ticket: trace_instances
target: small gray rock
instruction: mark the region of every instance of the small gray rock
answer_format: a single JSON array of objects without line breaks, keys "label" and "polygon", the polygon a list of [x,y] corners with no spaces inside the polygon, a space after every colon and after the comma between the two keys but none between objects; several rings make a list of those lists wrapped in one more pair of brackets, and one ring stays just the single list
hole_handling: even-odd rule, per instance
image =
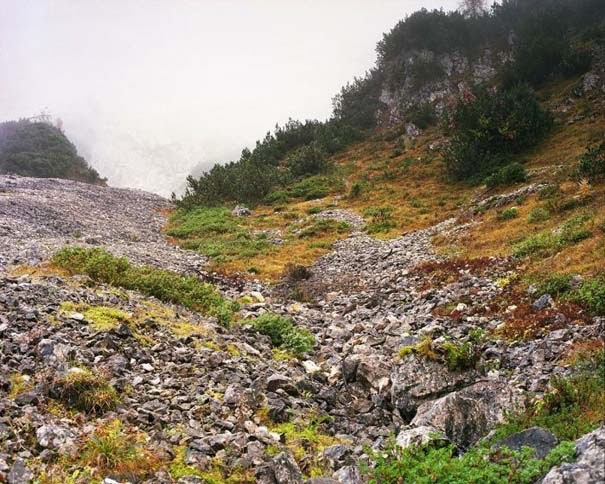
[{"label": "small gray rock", "polygon": [[291,455],[285,452],[282,452],[273,459],[273,469],[276,480],[278,484],[303,484],[302,474],[298,466]]},{"label": "small gray rock", "polygon": [[21,458],[17,458],[13,464],[10,471],[8,475],[8,484],[29,484],[33,479],[33,474],[27,467],[24,460]]},{"label": "small gray rock", "polygon": [[551,295],[549,294],[545,294],[541,296],[532,304],[532,307],[536,310],[541,310],[545,309],[554,305],[554,301]]}]

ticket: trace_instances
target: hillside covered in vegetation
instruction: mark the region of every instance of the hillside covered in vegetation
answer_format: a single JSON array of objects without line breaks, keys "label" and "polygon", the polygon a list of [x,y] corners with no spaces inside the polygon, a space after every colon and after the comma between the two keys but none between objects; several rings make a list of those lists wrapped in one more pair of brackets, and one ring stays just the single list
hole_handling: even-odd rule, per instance
[{"label": "hillside covered in vegetation", "polygon": [[64,178],[89,183],[104,184],[105,180],[78,154],[75,147],[60,129],[45,122],[31,122],[26,119],[16,121],[9,121],[0,124],[0,174],[12,174],[24,176],[47,178]]},{"label": "hillside covered in vegetation", "polygon": [[521,484],[602,483],[605,475],[605,3],[594,0],[505,0],[487,10],[480,0],[467,0],[461,12],[419,11],[398,22],[378,43],[376,66],[340,90],[330,120],[289,121],[243,151],[239,160],[217,165],[197,179],[189,176],[186,194],[171,201],[149,193],[62,180],[0,176],[0,483],[332,484]]}]

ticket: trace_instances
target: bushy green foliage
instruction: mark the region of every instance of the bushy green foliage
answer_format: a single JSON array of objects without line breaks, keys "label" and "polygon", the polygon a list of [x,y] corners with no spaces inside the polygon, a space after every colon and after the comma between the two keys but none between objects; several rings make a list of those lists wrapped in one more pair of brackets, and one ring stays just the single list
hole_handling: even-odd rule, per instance
[{"label": "bushy green foliage", "polygon": [[486,178],[485,182],[488,188],[495,188],[501,186],[505,186],[525,182],[527,179],[526,171],[523,165],[515,162],[515,163],[508,164],[500,168]]},{"label": "bushy green foliage", "polygon": [[429,103],[424,103],[414,107],[407,111],[405,117],[408,122],[412,123],[416,126],[421,129],[425,129],[437,123],[437,118],[434,107]]},{"label": "bushy green foliage", "polygon": [[224,299],[212,285],[204,283],[194,276],[185,276],[178,273],[149,266],[133,266],[125,257],[117,257],[103,248],[66,247],[53,254],[52,263],[67,270],[72,274],[83,274],[89,276],[93,281],[139,291],[143,294],[156,297],[162,301],[176,303],[197,311],[216,317],[222,324],[226,325],[230,323],[233,313],[237,308],[236,303]]},{"label": "bushy green foliage", "polygon": [[25,176],[45,178],[53,177],[70,179],[89,183],[104,184],[105,180],[100,177],[97,171],[90,167],[84,159],[78,155],[76,148],[67,138],[61,130],[47,123],[41,122],[31,122],[25,119],[18,121],[8,121],[0,124],[0,173],[10,173]]},{"label": "bushy green foliage", "polygon": [[309,144],[295,150],[286,157],[285,165],[293,177],[298,178],[311,175],[315,175],[326,171],[329,165],[326,159],[326,154],[314,144]]},{"label": "bushy green foliage", "polygon": [[586,152],[580,157],[577,169],[577,174],[579,178],[586,178],[590,180],[596,180],[605,177],[605,142],[601,142],[600,144],[587,148]]},{"label": "bushy green foliage", "polygon": [[555,466],[574,457],[574,443],[564,442],[551,451],[544,459],[535,459],[532,449],[527,448],[520,452],[504,449],[492,450],[484,445],[472,449],[457,458],[455,446],[434,448],[429,445],[422,447],[411,447],[401,449],[393,445],[384,452],[373,453],[375,468],[371,470],[371,484],[383,484],[407,482],[418,484],[451,483],[480,484],[531,484]]},{"label": "bushy green foliage", "polygon": [[462,371],[474,367],[478,359],[478,349],[474,341],[469,341],[462,342],[458,341],[446,341],[441,346],[447,366],[450,371]]},{"label": "bushy green foliage", "polygon": [[334,117],[339,123],[363,130],[373,129],[376,125],[376,113],[384,105],[380,100],[380,96],[383,76],[381,70],[375,69],[366,73],[364,77],[354,79],[353,83],[347,83],[333,99],[333,109]]},{"label": "bushy green foliage", "polygon": [[557,232],[553,232],[547,231],[527,236],[522,240],[513,244],[513,254],[520,257],[539,255],[545,256],[553,254],[557,252],[564,247],[569,245],[573,245],[587,238],[591,237],[592,231],[585,226],[591,219],[590,215],[583,214],[571,218],[564,223]]},{"label": "bushy green foliage", "polygon": [[266,313],[254,319],[249,323],[260,333],[269,336],[273,345],[277,347],[291,351],[300,356],[312,350],[315,340],[313,335],[308,329],[297,327],[290,318],[271,313]]},{"label": "bushy green foliage", "polygon": [[560,274],[554,273],[539,282],[536,287],[538,296],[539,295],[549,294],[554,297],[557,297],[571,290],[571,282],[572,276],[568,274]]},{"label": "bushy green foliage", "polygon": [[498,219],[503,221],[518,218],[519,214],[518,208],[514,207],[510,207],[498,213]]},{"label": "bushy green foliage", "polygon": [[532,209],[527,220],[531,223],[537,223],[549,220],[551,216],[548,210],[542,207],[537,207]]},{"label": "bushy green foliage", "polygon": [[254,150],[244,149],[239,160],[222,165],[218,164],[199,178],[188,177],[185,194],[178,200],[176,196],[172,197],[180,208],[190,209],[200,206],[216,206],[232,201],[254,204],[268,197],[272,199],[272,192],[282,188],[298,178],[327,171],[330,167],[325,158],[363,136],[360,131],[334,119],[324,122],[309,120],[303,122],[290,120],[283,128],[278,125],[273,133],[267,133],[264,139],[257,142]]},{"label": "bushy green foliage", "polygon": [[[477,88],[472,96],[459,104],[451,115],[449,124],[453,134],[450,145],[444,150],[444,159],[447,171],[450,177],[456,180],[475,180],[494,172],[510,161],[510,156],[536,144],[551,127],[552,121],[551,115],[542,109],[533,91],[525,85],[517,85],[511,89],[492,92],[485,88]],[[507,183],[524,178],[522,166],[514,165],[495,174],[492,184]]]},{"label": "bushy green foliage", "polygon": [[605,314],[605,275],[601,274],[589,279],[583,281],[579,287],[571,292],[568,297],[571,300],[585,307],[594,314],[604,316]]},{"label": "bushy green foliage", "polygon": [[510,416],[510,420],[507,425],[502,426],[499,433],[505,435],[524,429],[537,426],[546,428],[552,432],[561,440],[574,440],[591,431],[605,421],[605,352],[601,350],[591,354],[583,355],[573,365],[574,373],[568,377],[554,376],[550,383],[551,389],[539,400],[535,404],[526,406],[524,411]]},{"label": "bushy green foliage", "polygon": [[515,33],[513,60],[503,71],[502,80],[505,85],[511,86],[519,82],[527,82],[536,87],[555,76],[568,76],[580,74],[587,71],[590,67],[592,59],[591,50],[591,39],[585,37],[583,42],[575,41],[579,33],[588,31],[601,20],[605,14],[605,8],[602,3],[594,0],[552,0],[512,1],[504,2],[496,11],[498,15]]},{"label": "bushy green foliage", "polygon": [[343,188],[344,186],[343,180],[336,174],[330,175],[316,175],[305,178],[289,186],[285,191],[288,197],[295,198],[301,198],[305,200],[311,200],[323,198],[332,193]]}]

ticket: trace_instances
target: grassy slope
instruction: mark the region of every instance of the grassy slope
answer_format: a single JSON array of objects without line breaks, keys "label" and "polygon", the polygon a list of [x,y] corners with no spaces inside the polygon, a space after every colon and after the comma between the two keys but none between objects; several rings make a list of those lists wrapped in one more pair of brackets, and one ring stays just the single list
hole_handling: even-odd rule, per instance
[{"label": "grassy slope", "polygon": [[[369,223],[377,221],[371,215],[372,208],[391,207],[388,223],[373,235],[379,238],[391,238],[411,230],[427,227],[452,216],[459,216],[475,197],[493,195],[499,191],[486,192],[485,188],[447,182],[444,178],[438,147],[445,140],[438,128],[430,128],[414,140],[406,139],[400,128],[374,134],[372,138],[353,145],[333,157],[337,174],[344,182],[325,198],[308,201],[292,198],[287,202],[257,207],[249,218],[235,220],[242,231],[252,233],[259,230],[281,230],[285,243],[279,246],[265,245],[249,251],[229,250],[230,240],[218,252],[202,248],[201,252],[214,256],[214,270],[248,272],[267,281],[278,280],[288,263],[308,265],[328,251],[331,243],[346,236],[346,231],[328,230],[300,238],[293,231],[310,222],[300,222],[310,211],[335,207],[349,209],[364,216]],[[474,218],[478,223],[457,240],[435,240],[441,251],[464,257],[475,257],[487,255],[511,255],[512,242],[535,232],[554,229],[573,216],[583,213],[590,213],[591,237],[546,258],[532,258],[527,268],[530,273],[549,271],[574,271],[581,274],[593,274],[603,267],[602,255],[605,251],[603,231],[598,228],[605,220],[605,182],[590,185],[590,193],[583,206],[551,214],[550,219],[536,224],[529,223],[527,219],[532,209],[549,203],[535,195],[529,197],[518,206],[520,217],[505,221],[498,220],[499,209],[492,209]],[[533,150],[519,157],[527,166],[531,182],[558,184],[562,190],[555,197],[559,202],[579,195],[579,187],[570,177],[578,157],[588,145],[602,138],[605,131],[605,114],[602,105],[583,98],[567,103],[576,80],[555,83],[539,92],[544,104],[554,111],[559,121],[551,134]],[[191,248],[199,248],[194,233],[173,240]],[[169,236],[183,223],[176,217],[168,227]],[[359,185],[359,195],[350,196],[354,185]],[[518,188],[513,186],[498,190],[503,193]]]}]

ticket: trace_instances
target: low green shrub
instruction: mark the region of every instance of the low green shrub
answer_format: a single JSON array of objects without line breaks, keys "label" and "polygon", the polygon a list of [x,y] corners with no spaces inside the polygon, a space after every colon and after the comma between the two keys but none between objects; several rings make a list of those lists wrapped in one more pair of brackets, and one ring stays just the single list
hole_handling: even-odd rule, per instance
[{"label": "low green shrub", "polygon": [[465,342],[451,341],[447,341],[440,346],[444,354],[444,358],[447,366],[450,371],[463,371],[474,367],[477,361],[479,356],[476,345],[470,341]]},{"label": "low green shrub", "polygon": [[581,305],[596,315],[605,315],[605,275],[601,274],[593,278],[588,279],[582,282],[580,286],[568,294],[568,299]]},{"label": "low green shrub", "polygon": [[559,230],[553,232],[549,231],[542,232],[530,235],[519,241],[513,244],[513,254],[519,257],[523,257],[537,255],[551,255],[557,252],[566,246],[573,245],[591,236],[593,232],[584,225],[591,220],[591,216],[587,214],[582,214],[571,218],[566,221]]},{"label": "low green shrub", "polygon": [[298,238],[302,239],[314,237],[323,234],[336,233],[340,234],[349,232],[351,230],[351,226],[347,222],[334,220],[330,219],[316,218],[312,219],[311,223],[303,227],[298,233]]},{"label": "low green shrub", "polygon": [[532,209],[527,220],[531,223],[538,223],[543,222],[549,220],[551,215],[549,211],[542,207],[537,207]]},{"label": "low green shrub", "polygon": [[156,297],[162,301],[175,303],[217,318],[222,325],[229,325],[234,312],[237,308],[237,304],[222,297],[213,285],[200,281],[197,277],[182,275],[178,273],[149,266],[133,266],[125,257],[117,257],[103,248],[66,247],[53,254],[52,263],[66,270],[72,274],[83,274],[89,276],[93,281],[103,283],[138,291],[146,295]]},{"label": "low green shrub", "polygon": [[496,171],[486,178],[486,184],[488,188],[495,188],[495,187],[511,185],[517,183],[525,182],[527,179],[526,171],[523,165],[519,163],[512,163],[507,165],[506,165]]},{"label": "low green shrub", "polygon": [[370,472],[371,478],[369,482],[373,484],[399,484],[403,482],[418,484],[451,483],[498,484],[530,484],[535,482],[553,467],[573,458],[575,451],[573,442],[564,442],[551,451],[544,459],[535,459],[532,449],[525,449],[521,452],[504,449],[491,450],[488,446],[480,446],[470,450],[458,457],[456,448],[452,445],[441,448],[434,448],[431,444],[421,447],[412,446],[402,450],[393,444],[384,451],[371,453],[375,466]]},{"label": "low green shrub", "polygon": [[514,207],[510,207],[498,213],[498,220],[504,221],[513,219],[518,218],[519,214],[518,208]]},{"label": "low green shrub", "polygon": [[571,282],[572,276],[568,274],[551,274],[537,284],[537,295],[549,294],[554,297],[558,297],[570,291],[571,289]]},{"label": "low green shrub", "polygon": [[287,202],[289,197],[286,191],[282,190],[277,190],[279,191],[274,191],[270,193],[265,197],[264,201],[269,204],[273,205],[278,204],[283,204]]},{"label": "low green shrub", "polygon": [[286,191],[289,197],[296,198],[301,198],[307,200],[311,200],[323,198],[330,194],[343,188],[343,183],[342,179],[334,175],[315,175],[304,179],[287,188]]},{"label": "low green shrub", "polygon": [[601,142],[600,144],[587,148],[586,152],[582,154],[579,160],[577,170],[576,170],[578,178],[586,178],[590,180],[593,180],[605,177],[605,142]]},{"label": "low green shrub", "polygon": [[273,346],[291,351],[300,356],[312,350],[315,343],[315,339],[312,333],[308,329],[297,327],[290,318],[271,313],[266,313],[249,322],[258,332],[270,337]]},{"label": "low green shrub", "polygon": [[537,234],[531,235],[518,242],[513,245],[513,254],[518,257],[524,257],[526,256],[543,254],[551,251],[559,246],[560,240],[557,235],[547,232],[543,232]]},{"label": "low green shrub", "polygon": [[540,200],[544,200],[551,199],[560,194],[560,189],[559,185],[548,185],[540,190],[538,193],[538,197]]},{"label": "low green shrub", "polygon": [[365,190],[366,186],[364,183],[360,182],[355,182],[351,187],[349,194],[349,198],[351,199],[355,199],[360,197],[364,190]]},{"label": "low green shrub", "polygon": [[602,350],[583,356],[572,365],[572,373],[569,377],[556,376],[551,379],[550,389],[542,399],[532,404],[527,404],[524,410],[509,417],[509,422],[501,427],[498,433],[504,436],[517,431],[536,426],[548,429],[560,440],[574,440],[591,431],[603,423],[605,419],[605,352]]}]

